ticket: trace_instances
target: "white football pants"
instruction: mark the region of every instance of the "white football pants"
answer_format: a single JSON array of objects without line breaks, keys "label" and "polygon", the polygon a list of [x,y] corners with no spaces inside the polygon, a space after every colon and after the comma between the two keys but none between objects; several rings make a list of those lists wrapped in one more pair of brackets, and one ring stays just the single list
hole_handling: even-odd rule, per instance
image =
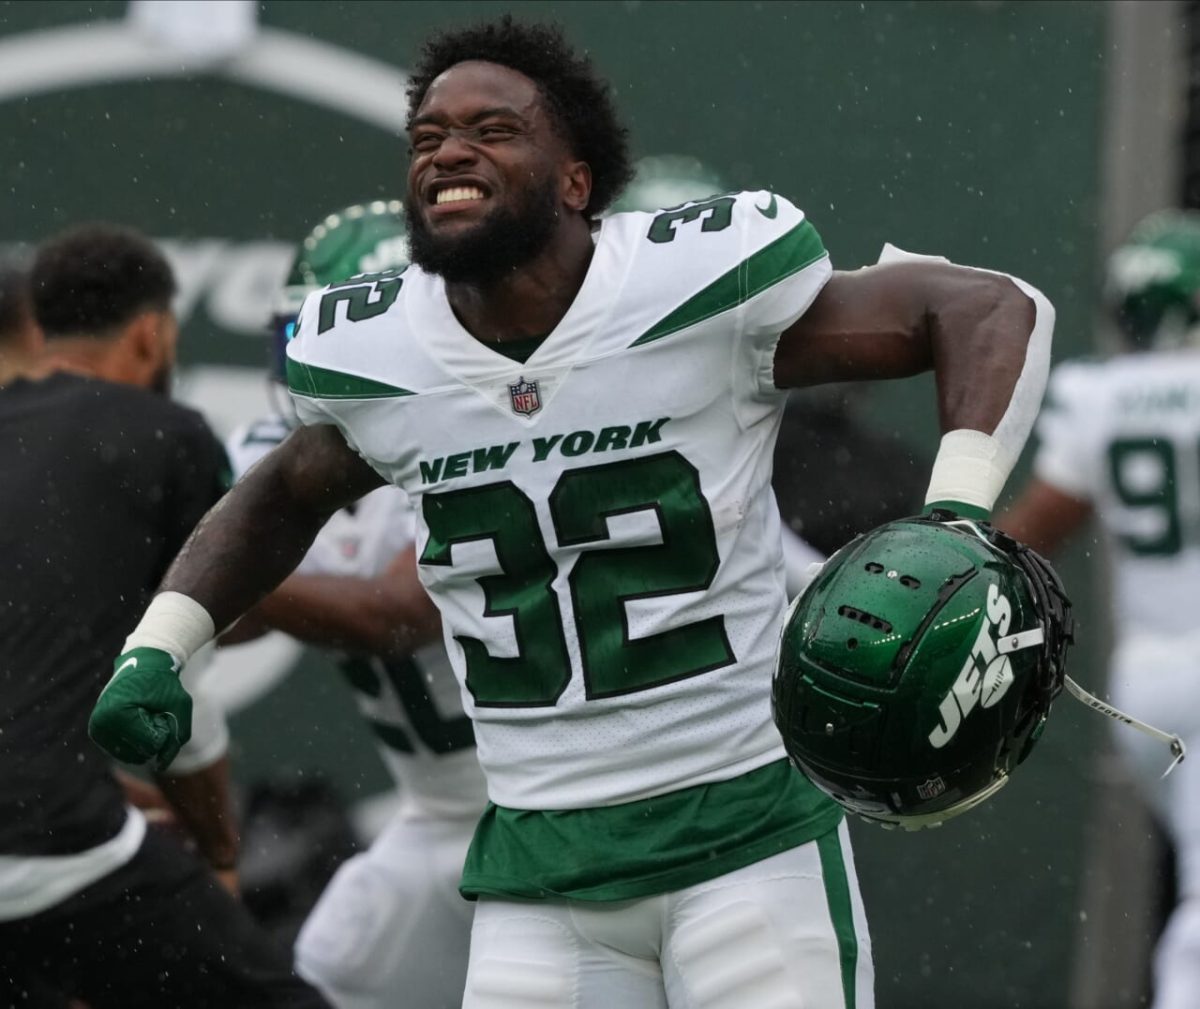
[{"label": "white football pants", "polygon": [[1200,1003],[1200,633],[1172,638],[1139,638],[1121,644],[1114,655],[1111,676],[1112,703],[1134,716],[1182,737],[1188,749],[1188,758],[1165,779],[1161,776],[1171,760],[1166,746],[1135,731],[1117,725],[1114,738],[1128,766],[1176,847],[1179,899],[1154,956],[1155,996],[1152,1009],[1195,1009]]},{"label": "white football pants", "polygon": [[297,973],[317,987],[337,1009],[394,1009],[401,1005],[432,1009],[460,1009],[467,967],[473,904],[460,896],[457,887],[476,819],[440,819],[403,807],[366,852],[356,855],[341,866],[321,896],[299,934],[295,949]]},{"label": "white football pants", "polygon": [[682,891],[636,900],[608,903],[479,899],[476,911],[464,1009],[874,1009],[872,952],[844,820],[837,829],[820,839]]}]

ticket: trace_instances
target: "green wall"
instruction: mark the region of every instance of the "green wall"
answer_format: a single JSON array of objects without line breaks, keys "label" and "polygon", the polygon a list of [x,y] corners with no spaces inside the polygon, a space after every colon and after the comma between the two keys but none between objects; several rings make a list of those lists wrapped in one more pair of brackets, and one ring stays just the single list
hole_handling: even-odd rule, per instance
[{"label": "green wall", "polygon": [[[264,3],[261,24],[312,36],[404,67],[427,29],[500,11],[557,17],[607,71],[628,114],[639,153],[691,153],[712,164],[737,186],[774,186],[806,209],[841,267],[872,263],[883,242],[1018,273],[1043,288],[1059,306],[1058,357],[1087,348],[1096,282],[1095,259],[1105,14],[1100,3],[988,2],[888,3],[629,3]],[[267,289],[237,291],[230,249],[252,258],[261,241],[292,242],[324,211],[365,198],[401,193],[406,145],[387,131],[334,111],[208,75],[99,85],[0,101],[0,242],[35,240],[72,221],[100,216],[125,220],[202,255],[201,238],[226,242],[188,316],[184,361],[258,364],[264,353],[252,324],[231,327],[214,297],[268,298]],[[856,829],[860,871],[873,922],[881,1009],[953,1006],[1040,1009],[1064,1006],[1079,899],[1080,864],[1088,804],[1087,769],[1098,728],[1062,703],[1046,737],[1009,789],[984,808],[933,833],[911,836]],[[382,779],[336,685],[315,665],[238,721],[245,770],[331,763],[344,789],[370,792]],[[868,401],[872,421],[902,431],[931,450],[937,434],[930,381],[918,380],[878,387]],[[0,36],[124,15],[123,3],[22,3],[0,2]],[[1099,656],[1085,644],[1076,656],[1076,673],[1096,665]],[[1082,598],[1084,638],[1095,607]],[[1066,569],[1085,583],[1077,560]]]}]

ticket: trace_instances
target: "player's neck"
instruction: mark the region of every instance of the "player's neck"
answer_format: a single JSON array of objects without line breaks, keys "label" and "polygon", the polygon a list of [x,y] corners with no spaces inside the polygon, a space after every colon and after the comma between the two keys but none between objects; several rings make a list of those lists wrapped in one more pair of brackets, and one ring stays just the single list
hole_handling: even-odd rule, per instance
[{"label": "player's neck", "polygon": [[46,371],[37,353],[24,351],[16,348],[0,349],[0,386],[6,385],[18,378],[37,379],[43,377]]},{"label": "player's neck", "polygon": [[500,281],[484,286],[467,283],[446,283],[448,302],[463,327],[477,339],[486,343],[528,339],[550,333],[566,314],[584,281],[595,247],[586,223],[579,217],[578,224],[561,227],[538,256]]}]

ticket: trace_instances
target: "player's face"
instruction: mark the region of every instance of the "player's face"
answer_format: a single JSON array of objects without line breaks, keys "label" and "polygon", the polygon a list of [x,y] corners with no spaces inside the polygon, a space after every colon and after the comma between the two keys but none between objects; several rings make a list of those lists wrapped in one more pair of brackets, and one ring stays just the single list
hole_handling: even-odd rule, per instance
[{"label": "player's face", "polygon": [[560,217],[562,177],[572,160],[552,121],[536,85],[520,73],[492,63],[475,61],[457,64],[435,80],[410,125],[411,157],[407,204],[413,260],[423,268],[452,280],[486,282],[518,267],[544,249]]}]

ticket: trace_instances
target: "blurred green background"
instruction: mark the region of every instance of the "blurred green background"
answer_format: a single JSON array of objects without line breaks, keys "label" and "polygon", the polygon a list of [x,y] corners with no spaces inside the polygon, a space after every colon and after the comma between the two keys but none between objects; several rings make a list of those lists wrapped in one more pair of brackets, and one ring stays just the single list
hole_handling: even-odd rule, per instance
[{"label": "blurred green background", "polygon": [[[610,77],[631,125],[637,154],[695,154],[739,188],[772,186],[808,211],[841,269],[873,263],[883,243],[1016,273],[1041,287],[1059,307],[1056,359],[1089,351],[1098,274],[1101,152],[1108,23],[1105,4],[1085,2],[783,3],[714,2],[444,3],[265,2],[256,7],[259,38],[277,41],[275,85],[252,84],[251,56],[173,58],[168,43],[140,35],[145,68],[106,72],[93,57],[125,26],[125,2],[0,2],[0,243],[29,243],[83,218],[126,221],[167,242],[184,281],[182,362],[205,380],[196,396],[220,428],[268,407],[257,372],[211,371],[212,365],[257,369],[266,357],[261,329],[291,245],[326,211],[363,199],[402,195],[406,155],[399,77],[429,29],[502,12],[558,19]],[[1038,1009],[1067,1006],[1078,931],[1085,912],[1081,886],[1093,801],[1091,768],[1105,727],[1062,701],[1044,740],[1012,785],[982,809],[931,833],[910,836],[855,826],[858,862],[873,928],[880,1009],[956,1006]],[[384,789],[387,782],[348,696],[323,662],[310,656],[297,672],[233,718],[240,774],[247,779],[291,768],[326,772],[351,799]],[[865,406],[871,424],[900,432],[931,455],[937,440],[931,381],[916,380],[874,387]],[[1099,684],[1104,640],[1084,545],[1064,565],[1079,606],[1081,634],[1072,672],[1085,683]],[[311,98],[325,79],[341,81],[341,109]]]}]

